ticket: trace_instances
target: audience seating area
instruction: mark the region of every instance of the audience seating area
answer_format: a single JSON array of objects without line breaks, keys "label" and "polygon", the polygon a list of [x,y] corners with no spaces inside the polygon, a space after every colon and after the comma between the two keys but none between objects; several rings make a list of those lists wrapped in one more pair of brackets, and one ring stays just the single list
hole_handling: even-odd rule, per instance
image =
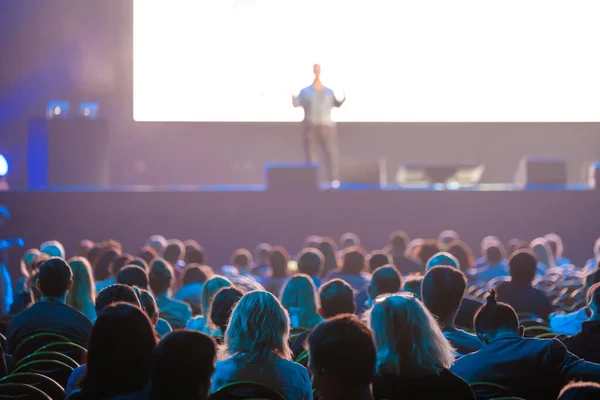
[{"label": "audience seating area", "polygon": [[193,240],[181,241],[156,235],[130,253],[114,240],[98,242],[83,240],[79,249],[68,255],[59,241],[44,242],[39,248],[27,250],[20,261],[21,276],[12,276],[14,299],[0,325],[0,341],[3,357],[0,361],[0,399],[236,400],[249,399],[294,400],[436,398],[463,399],[600,399],[600,283],[600,238],[585,265],[571,265],[559,235],[552,233],[529,242],[513,239],[506,243],[489,236],[481,241],[481,255],[477,258],[456,231],[445,231],[432,239],[410,239],[405,232],[397,231],[378,249],[363,249],[358,236],[348,232],[337,241],[321,236],[308,236],[295,257],[282,247],[261,242],[254,251],[235,249],[228,266],[208,266],[206,250]]}]

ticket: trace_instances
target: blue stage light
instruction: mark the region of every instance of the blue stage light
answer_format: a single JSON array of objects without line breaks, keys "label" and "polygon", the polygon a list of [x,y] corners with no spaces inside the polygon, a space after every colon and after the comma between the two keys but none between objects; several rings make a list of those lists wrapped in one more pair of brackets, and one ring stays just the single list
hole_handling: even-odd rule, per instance
[{"label": "blue stage light", "polygon": [[9,170],[9,166],[7,161],[5,157],[1,154],[0,155],[0,177],[3,177],[7,175]]}]

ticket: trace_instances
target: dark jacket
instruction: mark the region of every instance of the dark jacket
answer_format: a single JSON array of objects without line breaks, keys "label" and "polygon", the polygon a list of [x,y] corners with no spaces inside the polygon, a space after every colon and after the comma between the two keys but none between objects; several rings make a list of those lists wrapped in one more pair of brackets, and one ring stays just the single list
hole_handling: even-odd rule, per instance
[{"label": "dark jacket", "polygon": [[477,352],[465,356],[457,360],[450,370],[469,383],[478,382],[492,382],[503,386],[510,390],[513,396],[524,398],[529,400],[546,399],[556,399],[562,387],[573,380],[600,381],[600,365],[584,361],[568,351],[562,343],[556,340],[531,339],[514,336],[495,340]]},{"label": "dark jacket", "polygon": [[437,375],[431,375],[423,377],[417,377],[386,375],[376,375],[373,381],[373,393],[375,400],[384,399],[445,399],[468,400],[475,399],[474,395],[469,386],[465,381],[446,369],[444,369]]},{"label": "dark jacket", "polygon": [[539,317],[547,320],[549,315],[554,311],[550,301],[543,291],[534,288],[529,284],[524,285],[513,282],[504,282],[497,287],[497,295],[498,301],[504,302],[512,306],[517,313],[532,313]]},{"label": "dark jacket", "polygon": [[565,345],[570,352],[587,361],[598,363],[600,363],[600,321],[587,321],[582,323],[582,330],[578,334],[571,336],[561,336],[557,338]]}]

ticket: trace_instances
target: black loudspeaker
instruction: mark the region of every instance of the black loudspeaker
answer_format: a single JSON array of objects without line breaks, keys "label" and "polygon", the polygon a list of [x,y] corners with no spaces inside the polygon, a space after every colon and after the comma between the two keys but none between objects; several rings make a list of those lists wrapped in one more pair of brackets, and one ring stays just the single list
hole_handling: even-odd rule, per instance
[{"label": "black loudspeaker", "polygon": [[268,191],[303,192],[316,192],[318,188],[318,167],[316,164],[304,163],[269,163],[265,165],[265,178]]},{"label": "black loudspeaker", "polygon": [[567,160],[563,158],[537,157],[524,157],[520,160],[515,177],[515,183],[518,185],[567,185]]},{"label": "black loudspeaker", "polygon": [[71,119],[31,119],[28,125],[28,167],[29,187],[64,186],[104,186],[109,184],[109,169],[108,152],[109,138],[107,121],[103,120]]},{"label": "black loudspeaker", "polygon": [[378,161],[356,161],[343,163],[340,168],[339,179],[342,184],[358,184],[383,186],[387,185],[387,172],[385,159],[381,159]]}]

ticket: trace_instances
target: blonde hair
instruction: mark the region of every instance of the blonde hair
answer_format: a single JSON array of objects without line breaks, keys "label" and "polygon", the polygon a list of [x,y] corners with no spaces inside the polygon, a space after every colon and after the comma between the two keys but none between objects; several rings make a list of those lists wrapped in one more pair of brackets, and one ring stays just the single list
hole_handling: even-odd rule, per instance
[{"label": "blonde hair", "polygon": [[24,277],[29,278],[32,274],[33,270],[32,270],[34,262],[36,261],[36,258],[40,256],[39,250],[34,248],[27,250],[20,261],[20,268],[22,273]]},{"label": "blonde hair", "polygon": [[72,279],[73,283],[72,287],[67,296],[67,304],[85,315],[91,320],[95,320],[96,315],[89,315],[94,309],[94,300],[96,297],[96,293],[92,270],[89,261],[83,257],[73,257],[68,262],[72,270],[73,275]]},{"label": "blonde hair", "polygon": [[282,291],[281,298],[281,304],[288,312],[290,316],[297,316],[298,321],[292,321],[292,328],[312,328],[322,320],[317,311],[318,307],[318,299],[316,287],[312,279],[307,274],[296,274],[286,283]]},{"label": "blonde hair", "polygon": [[215,275],[204,283],[201,290],[201,307],[202,315],[206,320],[207,324],[210,320],[209,316],[210,314],[210,310],[214,297],[219,290],[223,288],[232,286],[233,285],[231,281],[225,277],[219,275]]},{"label": "blonde hair", "polygon": [[377,298],[374,306],[367,316],[369,323],[374,335],[377,352],[377,360],[376,369],[378,374],[386,374],[412,376],[438,375],[444,369],[450,368],[454,361],[454,350],[441,331],[435,319],[420,301],[414,296],[407,294],[396,294]]},{"label": "blonde hair", "polygon": [[267,291],[252,291],[243,296],[233,309],[231,318],[224,337],[224,346],[221,352],[221,357],[230,357],[244,353],[247,362],[251,362],[259,358],[268,358],[273,355],[289,360],[293,357],[288,343],[290,327],[289,316],[276,297]]},{"label": "blonde hair", "polygon": [[545,238],[540,237],[535,239],[530,243],[530,247],[536,255],[538,262],[544,264],[547,268],[551,268],[556,267],[555,259],[550,246],[548,242]]}]

